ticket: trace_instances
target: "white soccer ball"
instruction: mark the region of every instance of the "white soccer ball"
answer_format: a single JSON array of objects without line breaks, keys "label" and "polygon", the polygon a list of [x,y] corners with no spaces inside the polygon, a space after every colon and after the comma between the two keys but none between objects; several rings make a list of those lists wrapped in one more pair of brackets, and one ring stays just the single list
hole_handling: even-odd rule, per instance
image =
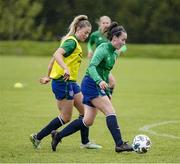
[{"label": "white soccer ball", "polygon": [[140,154],[146,153],[150,148],[152,144],[150,138],[148,136],[141,134],[140,135],[136,135],[133,140],[132,146],[134,151]]}]

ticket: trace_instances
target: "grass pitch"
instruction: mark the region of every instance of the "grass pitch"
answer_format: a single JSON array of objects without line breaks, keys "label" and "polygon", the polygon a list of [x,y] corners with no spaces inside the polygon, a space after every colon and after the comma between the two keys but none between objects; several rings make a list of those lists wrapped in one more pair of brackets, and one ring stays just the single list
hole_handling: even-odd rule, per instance
[{"label": "grass pitch", "polygon": [[[88,150],[79,148],[80,138],[78,133],[64,139],[62,143],[58,147],[56,152],[51,151],[50,143],[51,139],[50,136],[46,138],[42,141],[42,149],[39,151],[34,150],[29,140],[29,135],[39,130],[52,119],[57,116],[58,112],[55,101],[54,96],[51,91],[50,84],[46,85],[41,85],[38,83],[39,77],[46,73],[48,63],[50,58],[46,57],[32,57],[0,56],[0,127],[1,131],[0,138],[0,162],[31,163],[49,163],[110,163],[130,162],[139,163],[141,162],[146,163],[171,163],[180,162],[180,121],[180,100],[180,60],[137,59],[130,58],[128,59],[124,58],[119,60],[115,66],[113,72],[117,82],[115,91],[112,100],[117,113],[119,123],[124,140],[128,140],[132,142],[133,137],[138,134],[145,134],[149,136],[153,144],[149,152],[145,154],[127,153],[118,154],[114,152],[114,143],[106,127],[105,117],[99,112],[94,124],[90,129],[90,139],[103,146],[102,150]],[[167,134],[177,137],[176,139],[163,136],[154,135],[147,132],[138,131],[143,126],[169,121],[178,121],[175,123],[156,126],[151,129],[160,135]],[[87,66],[87,59],[84,59],[81,68],[79,83]],[[25,86],[22,88],[13,88],[15,82],[21,82]],[[77,118],[78,114],[74,108],[73,119]]]}]

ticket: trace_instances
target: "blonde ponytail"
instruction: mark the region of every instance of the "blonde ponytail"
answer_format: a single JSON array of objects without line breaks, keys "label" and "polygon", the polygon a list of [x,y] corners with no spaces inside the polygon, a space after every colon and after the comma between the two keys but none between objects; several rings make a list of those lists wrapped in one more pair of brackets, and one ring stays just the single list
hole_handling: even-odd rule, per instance
[{"label": "blonde ponytail", "polygon": [[77,16],[76,16],[72,22],[69,27],[69,32],[63,37],[63,41],[64,40],[68,37],[75,34],[75,33],[77,29],[78,26],[80,28],[88,26],[91,27],[91,25],[89,21],[88,22],[88,17],[85,15],[79,15]]}]

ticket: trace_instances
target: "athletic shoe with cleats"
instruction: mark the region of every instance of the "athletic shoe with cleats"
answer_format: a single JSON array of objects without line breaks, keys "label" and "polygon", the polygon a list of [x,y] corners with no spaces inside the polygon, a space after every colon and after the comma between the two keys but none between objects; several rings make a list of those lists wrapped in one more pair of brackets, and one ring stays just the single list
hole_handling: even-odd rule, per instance
[{"label": "athletic shoe with cleats", "polygon": [[103,146],[90,142],[86,143],[88,144],[81,144],[80,146],[81,148],[92,149],[101,149],[102,147]]},{"label": "athletic shoe with cleats", "polygon": [[34,149],[40,149],[41,148],[40,145],[41,141],[37,139],[37,134],[31,134],[30,137],[30,141],[32,142]]},{"label": "athletic shoe with cleats", "polygon": [[124,142],[121,146],[117,146],[116,145],[115,150],[117,153],[127,151],[133,151],[133,149],[131,145],[127,144],[127,142]]},{"label": "athletic shoe with cleats", "polygon": [[57,136],[56,138],[57,132],[58,131],[53,130],[51,133],[52,141],[51,142],[51,146],[53,151],[56,151],[56,146],[57,148],[58,143],[62,141],[58,141]]}]

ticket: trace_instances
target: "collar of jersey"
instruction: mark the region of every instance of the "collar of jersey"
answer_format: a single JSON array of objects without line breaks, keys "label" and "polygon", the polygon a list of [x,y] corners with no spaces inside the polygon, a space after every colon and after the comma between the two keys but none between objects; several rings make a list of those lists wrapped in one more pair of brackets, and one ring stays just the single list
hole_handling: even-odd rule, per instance
[{"label": "collar of jersey", "polygon": [[108,44],[111,50],[113,51],[117,50],[116,49],[109,40],[108,43]]}]

